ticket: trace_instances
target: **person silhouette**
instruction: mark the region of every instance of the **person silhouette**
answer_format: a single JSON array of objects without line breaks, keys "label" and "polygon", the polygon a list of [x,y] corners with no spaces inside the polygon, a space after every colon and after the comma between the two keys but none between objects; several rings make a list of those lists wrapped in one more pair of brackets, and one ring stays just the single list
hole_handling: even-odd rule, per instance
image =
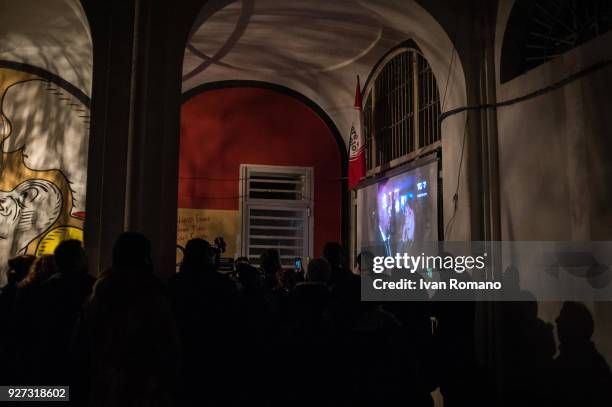
[{"label": "person silhouette", "polygon": [[[56,270],[53,255],[44,255],[35,260],[27,274],[17,285],[17,289],[10,326],[7,330],[12,333],[11,351],[14,363],[11,380],[18,380],[23,383],[51,382],[44,373],[48,365],[49,357],[58,353],[62,353],[60,349],[55,349],[52,345],[56,337],[51,337],[48,323],[50,315],[48,311],[51,304],[47,300],[47,290],[45,286],[48,279]],[[61,334],[61,330],[59,329],[53,333]]]},{"label": "person silhouette", "polygon": [[[7,275],[7,283],[4,287],[0,288],[0,325],[4,327],[7,322],[12,311],[18,288],[18,285],[26,276],[35,258],[34,256],[23,255],[9,259],[7,263],[9,269]],[[0,336],[0,345],[1,345],[7,331],[5,330]]]},{"label": "person silhouette", "polygon": [[112,253],[112,267],[104,272],[94,287],[92,295],[86,305],[76,330],[73,348],[75,369],[78,373],[73,380],[70,397],[79,405],[99,406],[122,405],[146,405],[169,406],[174,404],[178,394],[179,354],[179,341],[171,306],[165,295],[164,288],[153,272],[150,241],[143,234],[132,232],[123,232],[116,241]]},{"label": "person silhouette", "polygon": [[591,339],[595,328],[593,318],[589,310],[583,303],[568,301],[563,304],[559,315],[556,319],[557,333],[559,344],[559,353],[554,362],[554,380],[552,384],[555,391],[554,398],[557,406],[597,406],[612,405],[612,380],[610,368],[604,358],[597,350]]},{"label": "person silhouette", "polygon": [[[183,358],[182,377],[184,405],[220,405],[231,396],[235,396],[228,387],[231,383],[227,380],[235,366],[235,355],[229,351],[237,346],[239,322],[237,318],[238,314],[237,289],[235,283],[226,276],[217,271],[215,258],[216,254],[209,242],[203,239],[191,239],[185,246],[184,258],[179,271],[169,282],[169,292],[179,333]],[[203,371],[208,372],[207,377],[208,386],[205,395],[200,391]]]}]

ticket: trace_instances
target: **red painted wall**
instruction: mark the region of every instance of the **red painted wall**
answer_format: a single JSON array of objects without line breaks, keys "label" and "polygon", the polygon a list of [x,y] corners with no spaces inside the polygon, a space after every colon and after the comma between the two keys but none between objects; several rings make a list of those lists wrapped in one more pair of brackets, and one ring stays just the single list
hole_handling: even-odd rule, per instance
[{"label": "red painted wall", "polygon": [[321,255],[323,245],[328,241],[341,241],[341,155],[333,135],[325,123],[314,111],[297,99],[272,90],[255,88],[225,88],[206,91],[189,99],[182,105],[179,180],[179,208],[239,210],[239,164],[254,164],[300,166],[314,167],[314,256]]}]

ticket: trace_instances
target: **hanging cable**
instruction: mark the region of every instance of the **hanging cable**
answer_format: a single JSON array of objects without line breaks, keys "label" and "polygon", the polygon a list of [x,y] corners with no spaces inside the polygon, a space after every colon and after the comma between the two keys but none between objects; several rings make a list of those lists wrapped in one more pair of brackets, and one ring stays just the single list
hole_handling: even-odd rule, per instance
[{"label": "hanging cable", "polygon": [[453,196],[453,213],[451,217],[447,223],[444,230],[444,239],[448,238],[448,233],[454,223],[456,216],[458,208],[458,201],[459,197],[458,192],[459,192],[461,176],[462,168],[462,164],[464,157],[465,145],[468,132],[468,117],[466,117],[464,128],[462,144],[459,164],[458,169],[457,182],[455,192]]},{"label": "hanging cable", "polygon": [[[562,87],[576,80],[589,75],[606,67],[612,65],[612,60],[608,59],[591,65],[553,84],[519,97],[496,103],[461,107],[442,113],[439,117],[440,124],[445,119],[451,116],[470,110],[476,110],[503,107],[523,102],[530,99],[540,96]],[[458,194],[460,186],[461,173],[464,156],[466,138],[468,131],[468,118],[466,117],[464,129],[456,187],[453,197],[453,214],[445,226],[444,231],[444,238],[446,239],[450,230],[454,224],[458,208]]]},{"label": "hanging cable", "polygon": [[606,67],[612,65],[612,60],[608,59],[596,63],[565,78],[553,84],[537,90],[522,96],[495,103],[459,107],[440,114],[439,119],[440,124],[444,120],[449,117],[465,111],[495,108],[513,105],[545,94],[562,87],[576,80],[589,75]]}]

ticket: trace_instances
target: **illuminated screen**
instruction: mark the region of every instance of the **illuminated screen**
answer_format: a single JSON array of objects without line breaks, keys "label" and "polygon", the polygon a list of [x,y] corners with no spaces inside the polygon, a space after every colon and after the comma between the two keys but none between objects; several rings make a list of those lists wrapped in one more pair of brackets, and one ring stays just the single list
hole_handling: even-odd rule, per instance
[{"label": "illuminated screen", "polygon": [[365,246],[375,245],[383,247],[389,256],[408,250],[413,241],[438,241],[438,208],[437,199],[438,185],[437,181],[438,161],[430,163],[407,171],[403,173],[362,188],[357,191],[357,235],[358,251]]}]

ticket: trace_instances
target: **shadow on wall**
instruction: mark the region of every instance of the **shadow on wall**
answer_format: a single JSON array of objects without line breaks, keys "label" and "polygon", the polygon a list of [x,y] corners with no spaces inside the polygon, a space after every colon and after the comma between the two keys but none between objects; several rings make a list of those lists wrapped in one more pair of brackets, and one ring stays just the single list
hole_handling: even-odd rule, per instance
[{"label": "shadow on wall", "polygon": [[503,302],[504,327],[503,346],[503,395],[504,405],[513,406],[519,405],[596,406],[610,405],[612,401],[612,376],[608,364],[597,348],[592,339],[595,330],[593,316],[584,304],[576,302],[563,302],[554,320],[559,345],[556,347],[552,324],[538,318],[538,303],[535,301]]},{"label": "shadow on wall", "polygon": [[[571,78],[576,78],[554,90],[524,102],[498,109],[497,116],[499,131],[502,238],[513,240],[572,240],[576,241],[609,240],[612,221],[610,206],[612,195],[609,185],[612,163],[610,158],[609,115],[612,105],[609,89],[612,82],[612,54],[608,45],[612,37],[612,32],[603,32],[585,42],[579,41],[551,58],[547,57],[528,69],[519,66],[525,61],[527,44],[538,45],[526,38],[516,42],[517,35],[526,33],[526,26],[516,22],[518,10],[529,2],[502,1],[499,8],[496,47],[497,68],[500,75],[497,90],[498,100],[507,100],[531,93]],[[612,302],[588,303],[593,314],[595,329],[593,341],[609,363],[612,363]],[[554,321],[562,305],[558,303],[540,303],[539,316],[548,321]],[[595,2],[564,2],[562,7],[570,7],[573,3],[581,7],[591,7]],[[523,10],[523,18],[534,22],[528,10]],[[513,75],[504,77],[513,70]]]},{"label": "shadow on wall", "polygon": [[43,254],[52,252],[57,244],[65,238],[76,238],[82,240],[82,229],[85,212],[86,167],[88,147],[89,108],[78,98],[51,81],[30,73],[7,68],[0,68],[0,131],[2,150],[0,165],[0,260],[0,287],[6,283],[5,273],[8,266],[5,260],[20,254]]}]

